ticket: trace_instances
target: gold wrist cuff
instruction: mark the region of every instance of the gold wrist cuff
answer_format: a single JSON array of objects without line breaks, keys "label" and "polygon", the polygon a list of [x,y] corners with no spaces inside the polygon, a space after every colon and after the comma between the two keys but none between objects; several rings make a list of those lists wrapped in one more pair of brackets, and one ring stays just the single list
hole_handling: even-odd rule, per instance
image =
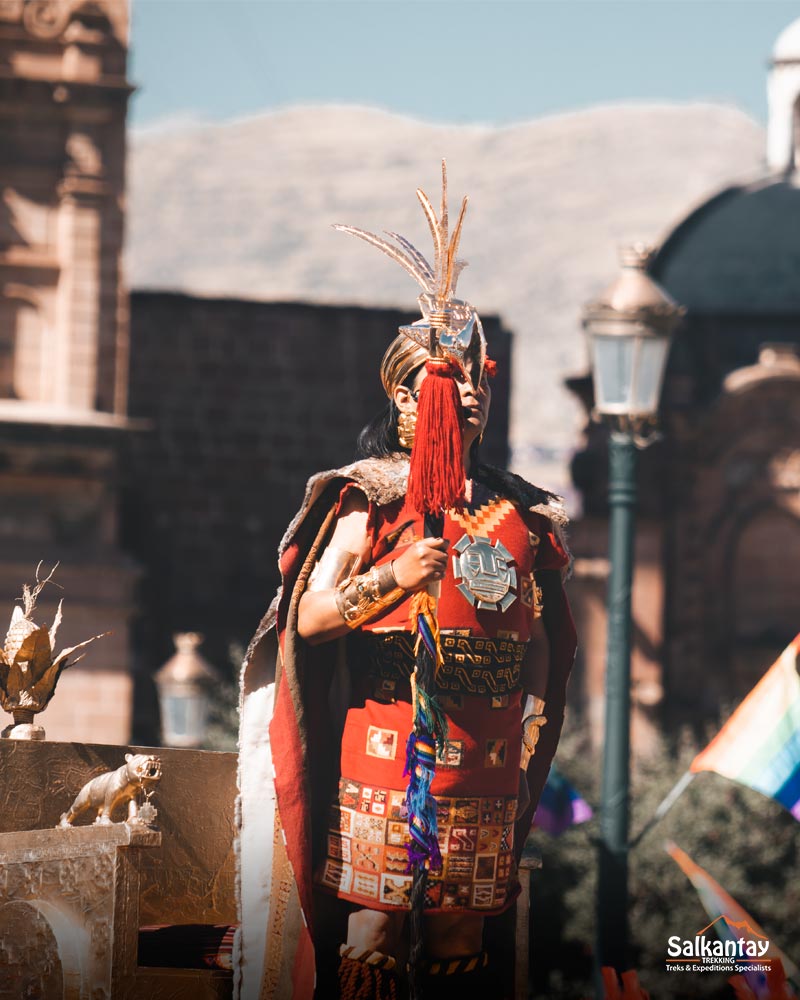
[{"label": "gold wrist cuff", "polygon": [[335,596],[337,607],[347,625],[353,629],[370,620],[404,596],[406,591],[397,584],[392,567],[392,561],[379,567],[374,566],[366,573],[340,583],[336,589]]},{"label": "gold wrist cuff", "polygon": [[543,699],[536,697],[529,697],[526,707],[527,712],[531,707],[533,711],[522,720],[522,743],[520,761],[520,768],[526,772],[531,759],[534,755],[536,746],[540,736],[540,730],[548,721],[544,714],[545,703]]}]

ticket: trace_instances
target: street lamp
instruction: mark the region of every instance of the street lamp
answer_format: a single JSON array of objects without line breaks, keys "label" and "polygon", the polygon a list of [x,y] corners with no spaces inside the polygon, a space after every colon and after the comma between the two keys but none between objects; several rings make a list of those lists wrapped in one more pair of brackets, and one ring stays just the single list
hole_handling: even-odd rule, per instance
[{"label": "street lamp", "polygon": [[220,680],[218,673],[198,651],[204,637],[198,633],[177,633],[173,638],[177,652],[157,671],[154,679],[158,689],[162,726],[162,739],[166,746],[185,748],[202,748],[206,735],[211,698],[210,691]]},{"label": "street lamp", "polygon": [[597,951],[600,965],[628,969],[627,949],[628,815],[629,796],[631,597],[636,486],[636,451],[646,443],[645,432],[654,425],[671,338],[677,324],[685,311],[646,274],[652,251],[639,244],[622,250],[620,276],[601,296],[585,306],[583,324],[588,340],[594,386],[595,412],[610,425],[609,456],[609,539],[610,571],[608,593],[605,732],[601,802],[597,914]]}]

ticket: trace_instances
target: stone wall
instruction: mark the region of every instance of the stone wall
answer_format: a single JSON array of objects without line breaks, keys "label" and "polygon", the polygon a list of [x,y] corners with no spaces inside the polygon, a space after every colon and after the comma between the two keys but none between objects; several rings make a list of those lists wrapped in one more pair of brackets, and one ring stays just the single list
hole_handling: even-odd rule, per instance
[{"label": "stone wall", "polygon": [[[172,652],[171,633],[196,629],[207,636],[204,655],[231,674],[229,644],[247,642],[277,585],[276,547],[301,498],[309,474],[352,461],[357,433],[386,403],[377,373],[380,358],[399,324],[419,317],[392,310],[200,299],[177,294],[134,292],[131,299],[130,417],[151,420],[151,429],[132,435],[122,519],[124,543],[145,567],[139,597],[141,616],[135,627],[134,663],[137,679],[134,732],[142,742],[152,738],[155,700],[150,675]],[[486,459],[505,466],[507,459],[508,403],[511,337],[496,317],[483,318],[492,356],[498,361],[499,373],[493,384],[492,420],[483,448]]]}]

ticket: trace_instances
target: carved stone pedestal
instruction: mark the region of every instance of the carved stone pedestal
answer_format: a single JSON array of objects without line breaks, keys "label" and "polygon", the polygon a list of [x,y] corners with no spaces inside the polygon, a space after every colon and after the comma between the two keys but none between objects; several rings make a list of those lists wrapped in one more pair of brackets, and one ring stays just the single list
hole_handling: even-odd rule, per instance
[{"label": "carved stone pedestal", "polygon": [[125,985],[134,985],[136,969],[140,859],[143,851],[161,845],[161,834],[155,830],[123,824],[0,834],[0,855],[4,860],[0,877],[0,965],[4,970],[0,991],[3,1000],[32,995],[47,1000],[102,1000],[130,995]]},{"label": "carved stone pedestal", "polygon": [[119,765],[127,752],[139,752],[141,748],[84,744],[1,740],[0,751],[0,1000],[206,1000],[222,1000],[231,996],[231,974],[220,969],[143,967],[138,965],[139,928],[156,925],[230,925],[235,924],[233,839],[236,755],[160,748],[164,771],[155,802],[160,830],[120,823],[54,829],[86,781]]}]

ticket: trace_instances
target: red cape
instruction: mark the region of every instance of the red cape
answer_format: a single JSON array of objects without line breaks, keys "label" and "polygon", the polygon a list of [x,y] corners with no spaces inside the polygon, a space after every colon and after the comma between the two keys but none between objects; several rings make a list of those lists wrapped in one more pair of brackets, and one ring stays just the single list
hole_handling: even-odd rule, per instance
[{"label": "red cape", "polygon": [[[369,459],[341,469],[319,474],[310,480],[303,506],[289,528],[279,550],[282,587],[250,644],[242,673],[242,726],[240,740],[240,769],[239,900],[242,925],[237,949],[236,994],[245,1000],[267,997],[312,1000],[315,980],[312,874],[313,837],[320,812],[324,807],[332,767],[337,767],[336,731],[327,700],[336,669],[335,642],[311,649],[296,635],[297,606],[310,572],[329,537],[340,491],[348,480],[357,483],[372,503],[385,504],[404,495],[408,465],[403,455],[385,459]],[[564,716],[567,681],[576,650],[575,631],[559,572],[545,571],[536,575],[543,592],[543,616],[550,643],[551,663],[546,697],[548,724],[543,728],[527,775],[532,802],[517,822],[515,842],[521,852],[558,743]],[[258,727],[265,727],[270,673],[266,650],[272,636],[277,637],[278,653],[274,676],[274,707],[266,736]],[[566,518],[560,506],[542,490],[541,501],[530,508],[549,517],[562,540]],[[259,788],[274,767],[274,795]],[[266,828],[271,818],[274,830]]]}]

